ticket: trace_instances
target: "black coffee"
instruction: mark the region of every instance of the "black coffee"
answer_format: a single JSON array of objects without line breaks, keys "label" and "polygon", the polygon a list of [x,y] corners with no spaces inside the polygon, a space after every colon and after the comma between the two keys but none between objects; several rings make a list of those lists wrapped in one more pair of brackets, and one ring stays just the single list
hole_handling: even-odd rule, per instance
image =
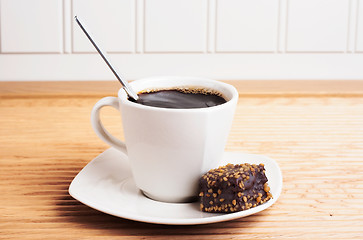
[{"label": "black coffee", "polygon": [[147,92],[143,92],[138,94],[139,98],[136,102],[140,104],[149,106],[165,108],[185,109],[196,108],[205,108],[219,105],[225,103],[226,101],[220,94],[206,91],[201,89],[169,89],[167,90],[159,90]]}]

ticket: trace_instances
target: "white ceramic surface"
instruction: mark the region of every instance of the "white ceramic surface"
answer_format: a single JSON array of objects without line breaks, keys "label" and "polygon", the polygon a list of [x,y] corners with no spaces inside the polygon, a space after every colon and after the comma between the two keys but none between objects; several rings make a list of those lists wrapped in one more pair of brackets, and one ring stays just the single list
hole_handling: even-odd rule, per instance
[{"label": "white ceramic surface", "polygon": [[131,173],[129,163],[125,155],[112,147],[95,158],[84,168],[80,172],[74,179],[69,188],[69,192],[72,197],[89,206],[102,212],[112,215],[132,220],[151,223],[173,225],[189,225],[213,223],[231,220],[251,215],[266,209],[276,202],[280,195],[282,188],[282,175],[278,164],[272,159],[262,155],[248,154],[237,152],[225,152],[223,159],[220,163],[220,166],[229,163],[237,164],[242,163],[261,163],[265,164],[266,174],[273,198],[266,203],[251,209],[234,213],[226,214],[218,214],[206,213],[199,211],[199,202],[187,203],[168,203],[155,201],[144,196],[136,186]]},{"label": "white ceramic surface", "polygon": [[[199,177],[213,167],[219,160],[223,154],[231,126],[238,98],[238,93],[234,86],[219,81],[195,77],[159,76],[136,80],[129,84],[136,92],[165,89],[187,88],[205,89],[212,92],[219,92],[228,102],[216,106],[205,108],[180,109],[164,108],[147,106],[130,101],[123,88],[119,92],[118,97],[106,97],[96,103],[91,114],[91,120],[93,128],[99,137],[104,141],[127,155],[130,162],[131,169],[136,185],[146,194],[154,199],[169,202],[185,202],[197,194]],[[122,124],[124,131],[125,143],[110,135],[103,126],[100,119],[100,109],[105,106],[112,106],[121,112]]]}]

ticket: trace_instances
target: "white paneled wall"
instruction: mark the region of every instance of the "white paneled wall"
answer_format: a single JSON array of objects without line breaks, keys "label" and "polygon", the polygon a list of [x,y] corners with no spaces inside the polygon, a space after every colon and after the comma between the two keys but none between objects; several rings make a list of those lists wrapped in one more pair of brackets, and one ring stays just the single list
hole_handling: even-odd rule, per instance
[{"label": "white paneled wall", "polygon": [[203,53],[206,48],[207,16],[207,0],[146,0],[144,13],[145,21],[144,51],[148,53],[157,52],[161,53],[176,52],[190,52]]},{"label": "white paneled wall", "polygon": [[345,52],[347,45],[347,39],[349,16],[349,0],[289,0],[288,5],[287,32],[287,51],[292,52]]},{"label": "white paneled wall", "polygon": [[[97,37],[97,41],[105,47],[105,51],[117,53],[132,53],[135,48],[135,30],[136,26],[135,13],[135,0],[107,0],[103,1],[99,0],[77,0],[72,2],[72,16],[77,15],[87,19],[87,26],[91,26]],[[86,53],[95,52],[94,47],[90,44],[84,34],[76,24],[73,24],[73,53]]]},{"label": "white paneled wall", "polygon": [[209,77],[219,79],[363,79],[363,0],[0,0],[0,80],[110,80],[114,78],[72,18],[77,15],[83,20],[105,50],[110,53],[110,58],[128,80],[153,75],[192,75]]},{"label": "white paneled wall", "polygon": [[49,1],[47,0],[13,0],[9,1],[2,1],[0,10],[1,32],[1,53],[60,53],[63,51],[62,46],[62,1],[58,0]]},{"label": "white paneled wall", "polygon": [[217,5],[216,40],[216,52],[274,52],[276,48],[278,26],[279,0],[222,0],[218,0]]}]

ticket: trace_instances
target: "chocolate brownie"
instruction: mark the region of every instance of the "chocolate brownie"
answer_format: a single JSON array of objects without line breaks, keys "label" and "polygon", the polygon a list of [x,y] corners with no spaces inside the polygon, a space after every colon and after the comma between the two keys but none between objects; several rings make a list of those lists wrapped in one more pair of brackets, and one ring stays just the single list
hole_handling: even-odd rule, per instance
[{"label": "chocolate brownie", "polygon": [[235,165],[231,164],[211,170],[202,176],[200,180],[200,209],[205,212],[221,213],[228,213],[246,210],[264,203],[272,198],[265,173],[265,169],[263,164],[258,165],[245,163]]}]

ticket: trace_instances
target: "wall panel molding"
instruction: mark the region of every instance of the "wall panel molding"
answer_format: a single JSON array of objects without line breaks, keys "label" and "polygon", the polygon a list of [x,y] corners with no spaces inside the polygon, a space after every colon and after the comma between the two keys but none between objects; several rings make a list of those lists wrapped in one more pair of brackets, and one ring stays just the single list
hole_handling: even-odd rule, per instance
[{"label": "wall panel molding", "polygon": [[135,9],[136,11],[135,16],[136,16],[135,20],[136,24],[135,23],[136,28],[135,35],[136,33],[135,40],[136,40],[135,47],[136,48],[135,51],[137,53],[143,53],[144,51],[144,41],[145,43],[144,36],[144,14],[145,12],[144,5],[145,7],[144,0],[136,0],[135,2],[136,6]]},{"label": "wall panel molding", "polygon": [[286,52],[287,34],[287,28],[288,4],[288,0],[279,0],[278,17],[278,33],[277,38],[278,36],[277,43],[277,52],[280,53],[284,53]]},{"label": "wall panel molding", "polygon": [[356,28],[355,45],[355,51],[359,53],[363,53],[363,0],[358,0],[357,5],[357,11],[356,24]]},{"label": "wall panel molding", "polygon": [[216,48],[216,30],[217,12],[217,8],[216,1],[218,0],[208,0],[208,20],[207,39],[207,53],[215,53]]},{"label": "wall panel molding", "polygon": [[68,53],[66,54],[72,53],[72,19],[73,21],[72,12],[72,7],[71,0],[63,0],[63,53]]}]

